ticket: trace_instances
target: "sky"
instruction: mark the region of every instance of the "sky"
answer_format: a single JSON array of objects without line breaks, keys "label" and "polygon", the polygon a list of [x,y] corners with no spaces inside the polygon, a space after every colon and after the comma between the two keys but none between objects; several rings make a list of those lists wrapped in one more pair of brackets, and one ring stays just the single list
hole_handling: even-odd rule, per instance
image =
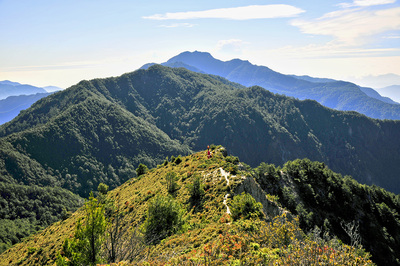
[{"label": "sky", "polygon": [[238,0],[167,1],[151,0],[106,0],[0,0],[0,80],[8,80],[38,86],[52,85],[66,88],[84,80],[114,76],[133,71],[150,62],[161,63],[184,51],[199,51],[211,53],[215,58],[225,61],[237,58],[268,67],[281,73],[349,80],[392,73],[400,76],[400,0],[353,0],[325,1],[309,0],[300,1]]}]

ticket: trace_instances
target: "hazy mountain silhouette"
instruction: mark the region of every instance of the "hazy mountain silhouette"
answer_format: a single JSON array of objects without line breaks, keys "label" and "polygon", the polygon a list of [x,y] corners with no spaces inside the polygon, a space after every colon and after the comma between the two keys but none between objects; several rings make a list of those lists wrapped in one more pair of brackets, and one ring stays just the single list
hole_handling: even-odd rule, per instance
[{"label": "hazy mountain silhouette", "polygon": [[274,71],[267,67],[254,65],[247,61],[235,59],[226,62],[213,58],[208,52],[184,52],[170,59],[162,65],[174,67],[179,63],[191,66],[198,71],[223,77],[231,81],[239,83],[245,86],[251,86],[258,85],[272,92],[294,97],[300,99],[313,99],[326,106],[334,109],[348,111],[356,111],[373,118],[384,119],[400,119],[400,106],[386,97],[382,97],[371,89],[361,88],[357,85],[349,82],[324,79],[312,78],[308,76],[303,76],[285,75]]}]

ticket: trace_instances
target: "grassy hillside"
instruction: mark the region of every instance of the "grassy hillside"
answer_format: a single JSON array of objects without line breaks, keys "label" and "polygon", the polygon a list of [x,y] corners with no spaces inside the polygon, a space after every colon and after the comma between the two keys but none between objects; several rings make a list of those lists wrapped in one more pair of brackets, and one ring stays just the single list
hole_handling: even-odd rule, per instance
[{"label": "grassy hillside", "polygon": [[[246,169],[237,163],[237,159],[233,157],[223,157],[223,149],[215,149],[212,159],[208,159],[205,151],[185,157],[172,158],[138,178],[132,179],[107,194],[107,198],[113,201],[118,211],[122,216],[121,224],[123,228],[130,228],[126,236],[135,236],[129,245],[135,254],[124,261],[129,265],[158,265],[167,263],[173,265],[196,265],[209,264],[213,265],[230,264],[264,264],[273,263],[297,265],[301,263],[337,263],[341,265],[372,265],[367,253],[357,248],[341,244],[337,239],[330,237],[323,238],[316,232],[306,235],[299,227],[298,220],[274,202],[274,197],[265,195]],[[70,217],[53,225],[39,233],[26,239],[0,255],[0,265],[48,265],[54,263],[57,255],[62,249],[62,244],[66,238],[70,239],[74,237],[75,226],[79,218],[85,215],[82,209]],[[145,225],[148,220],[148,207],[161,197],[176,202],[183,212],[184,224],[179,231],[156,241],[145,241]],[[200,180],[204,192],[194,205],[192,189],[195,180]],[[177,176],[175,189],[171,190],[167,178],[171,172]],[[251,195],[246,202],[242,194],[243,190]],[[263,204],[252,202],[252,198],[262,202]],[[127,249],[118,256],[123,257]]]}]

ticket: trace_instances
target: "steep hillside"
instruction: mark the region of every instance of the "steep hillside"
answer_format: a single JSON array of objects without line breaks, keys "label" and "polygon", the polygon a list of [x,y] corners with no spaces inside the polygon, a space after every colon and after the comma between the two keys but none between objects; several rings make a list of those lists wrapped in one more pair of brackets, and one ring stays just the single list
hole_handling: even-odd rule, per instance
[{"label": "steep hillside", "polygon": [[326,79],[317,79],[303,76],[299,77],[291,75],[286,75],[273,71],[267,67],[254,65],[247,61],[236,59],[226,62],[213,58],[209,53],[199,52],[184,52],[172,58],[162,65],[173,67],[183,65],[188,65],[193,69],[206,73],[221,76],[231,81],[239,83],[245,86],[260,86],[272,92],[294,97],[301,100],[306,99],[316,100],[323,105],[334,109],[346,111],[356,111],[373,118],[384,119],[400,119],[400,105],[396,104],[392,101],[380,96],[375,92],[371,98],[371,89],[361,88],[353,83]]},{"label": "steep hillside", "polygon": [[[172,158],[138,178],[132,179],[107,194],[107,201],[100,193],[99,202],[113,202],[114,208],[109,217],[110,225],[109,230],[120,228],[119,232],[123,232],[115,247],[122,243],[123,250],[118,248],[113,260],[117,262],[123,260],[128,265],[158,265],[167,263],[171,265],[201,265],[262,264],[277,263],[283,265],[315,264],[326,263],[345,265],[372,265],[367,253],[361,249],[343,244],[335,238],[320,236],[316,233],[306,235],[299,227],[297,219],[272,200],[273,196],[266,196],[247,170],[237,164],[237,159],[230,156],[224,157],[224,148],[213,149],[212,158],[208,159],[205,151],[185,157]],[[85,210],[81,209],[69,218],[54,224],[36,235],[32,236],[0,255],[0,265],[50,265],[54,263],[58,254],[68,257],[71,247],[62,243],[68,238],[68,243],[77,237],[75,231],[78,220],[85,217]],[[164,228],[168,228],[169,222],[162,216],[156,215],[151,211],[155,206],[169,215],[174,215],[160,207],[172,203],[179,216],[179,226],[165,234],[154,234],[149,224],[154,218],[165,221]],[[107,252],[101,253],[105,262],[112,262]],[[111,242],[107,237],[104,242],[105,248]],[[122,227],[115,227],[117,219]],[[99,206],[95,210],[103,210]],[[175,175],[174,179],[167,178]],[[90,201],[97,204],[95,200]]]},{"label": "steep hillside", "polygon": [[181,145],[176,141],[171,140],[168,136],[153,125],[106,100],[88,97],[81,102],[71,106],[65,111],[60,113],[45,125],[28,130],[0,139],[1,155],[0,159],[1,171],[0,182],[21,183],[28,185],[51,186],[60,186],[80,195],[86,195],[97,187],[100,182],[107,183],[111,187],[115,187],[136,175],[135,170],[140,162],[153,167],[167,156],[174,154],[187,154],[189,150]]},{"label": "steep hillside", "polygon": [[343,177],[327,168],[325,164],[318,162],[312,162],[308,159],[298,160],[286,162],[283,168],[277,167],[263,163],[253,171],[252,175],[266,192],[272,195],[276,195],[281,205],[300,217],[300,225],[303,230],[310,232],[316,225],[326,233],[337,236],[346,243],[361,244],[372,254],[372,260],[380,265],[400,265],[400,195],[396,195],[376,186],[361,185],[349,176]]},{"label": "steep hillside", "polygon": [[[56,182],[83,195],[102,181],[114,186],[132,176],[139,161],[152,166],[170,154],[184,154],[191,150],[201,150],[209,143],[221,143],[234,155],[254,166],[264,162],[282,165],[288,160],[303,158],[324,162],[333,170],[344,175],[351,175],[362,183],[378,185],[396,193],[400,192],[400,180],[398,176],[400,169],[400,121],[374,120],[354,112],[340,112],[323,107],[314,101],[301,101],[271,93],[260,87],[245,88],[219,77],[196,73],[180,68],[176,69],[156,65],[147,69],[125,74],[120,77],[81,82],[73,87],[40,100],[10,123],[0,126],[1,142],[3,155],[0,160],[6,161],[17,156],[12,168],[2,167],[2,179],[10,180],[29,179],[33,176],[42,176],[50,182]],[[41,165],[27,169],[26,165]]]}]

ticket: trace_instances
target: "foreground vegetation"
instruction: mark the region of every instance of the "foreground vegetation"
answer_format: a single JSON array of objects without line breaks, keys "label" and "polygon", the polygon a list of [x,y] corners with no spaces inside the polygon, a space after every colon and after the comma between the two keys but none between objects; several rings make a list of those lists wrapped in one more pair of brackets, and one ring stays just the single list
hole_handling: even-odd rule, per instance
[{"label": "foreground vegetation", "polygon": [[[264,206],[254,199],[258,197],[253,190],[247,191],[243,182],[251,177],[251,171],[242,165],[238,165],[237,158],[225,156],[224,148],[215,148],[212,158],[208,159],[205,151],[185,157],[172,157],[162,164],[110,191],[103,185],[99,187],[98,197],[90,197],[85,206],[69,218],[54,224],[36,235],[32,236],[0,255],[1,265],[17,264],[22,265],[51,264],[68,265],[72,263],[109,263],[118,262],[122,265],[205,265],[271,264],[275,263],[287,265],[311,264],[342,265],[373,265],[369,254],[359,245],[345,245],[340,239],[317,228],[308,231],[301,229],[301,221],[290,213],[278,206],[277,196],[267,195],[264,204],[268,204],[271,212],[266,214]],[[86,247],[90,247],[90,239],[94,239],[96,248],[95,256],[87,256]],[[90,230],[90,224],[94,225],[98,230]],[[162,222],[164,227],[157,226]]]}]

